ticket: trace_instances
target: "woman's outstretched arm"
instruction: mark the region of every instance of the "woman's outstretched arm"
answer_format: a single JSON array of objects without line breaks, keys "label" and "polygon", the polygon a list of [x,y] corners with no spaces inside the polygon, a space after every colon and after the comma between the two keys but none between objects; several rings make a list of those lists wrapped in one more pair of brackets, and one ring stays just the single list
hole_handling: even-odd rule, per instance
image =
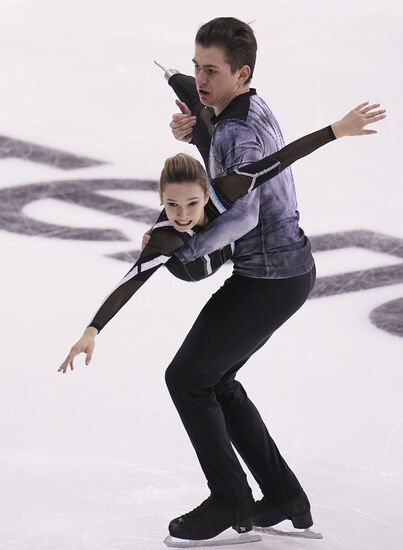
[{"label": "woman's outstretched arm", "polygon": [[[211,211],[210,219],[216,218],[176,253],[177,259],[186,264],[200,257],[204,256],[237,240],[254,228],[257,222],[259,207],[259,195],[250,195],[251,191],[266,183],[297,160],[308,155],[329,142],[341,137],[373,134],[377,131],[365,129],[367,125],[377,122],[385,117],[385,110],[378,110],[379,104],[369,105],[368,102],[359,105],[338,121],[331,125],[303,137],[291,143],[275,153],[254,162],[245,163],[230,174],[213,180],[212,185],[214,192],[211,197],[214,207]],[[231,210],[235,203],[236,211]]]}]

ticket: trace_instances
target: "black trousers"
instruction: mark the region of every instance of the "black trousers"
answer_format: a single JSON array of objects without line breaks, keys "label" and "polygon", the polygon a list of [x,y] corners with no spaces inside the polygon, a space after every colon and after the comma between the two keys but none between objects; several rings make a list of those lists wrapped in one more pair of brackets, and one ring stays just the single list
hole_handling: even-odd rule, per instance
[{"label": "black trousers", "polygon": [[197,455],[212,494],[217,497],[231,502],[235,507],[251,495],[251,491],[244,472],[232,446],[237,450],[257,482],[263,494],[275,504],[284,503],[302,490],[299,482],[283,458],[268,431],[258,411],[247,395],[242,385],[235,378],[237,372],[256,351],[264,345],[273,333],[303,305],[313,287],[315,279],[315,267],[311,272],[289,279],[256,279],[233,274],[205,305],[177,353],[166,371],[166,382],[171,396]]}]

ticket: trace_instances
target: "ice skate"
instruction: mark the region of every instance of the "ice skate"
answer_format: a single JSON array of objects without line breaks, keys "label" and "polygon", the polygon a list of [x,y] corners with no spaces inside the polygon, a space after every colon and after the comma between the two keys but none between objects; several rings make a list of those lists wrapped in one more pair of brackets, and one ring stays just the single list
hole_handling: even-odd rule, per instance
[{"label": "ice skate", "polygon": [[[248,534],[252,529],[252,517],[254,504],[252,499],[248,500],[236,511],[227,503],[210,496],[203,503],[193,510],[171,521],[169,525],[170,535],[163,541],[168,547],[179,548],[202,547],[210,547],[241,544],[261,541],[261,536]],[[225,536],[224,531],[231,527],[240,535],[236,537]],[[247,518],[241,520],[238,518]]]},{"label": "ice skate", "polygon": [[[302,493],[280,506],[275,506],[265,497],[255,503],[255,511],[253,521],[254,528],[257,532],[274,535],[294,537],[319,539],[323,538],[322,534],[309,530],[313,524],[309,501],[304,492]],[[274,526],[285,520],[291,520],[294,530],[286,530],[274,528]]]}]

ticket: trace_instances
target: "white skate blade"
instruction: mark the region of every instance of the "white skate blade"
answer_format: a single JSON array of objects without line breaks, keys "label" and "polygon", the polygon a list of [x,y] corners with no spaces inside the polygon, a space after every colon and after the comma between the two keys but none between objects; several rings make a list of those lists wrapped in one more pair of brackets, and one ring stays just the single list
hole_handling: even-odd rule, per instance
[{"label": "white skate blade", "polygon": [[295,537],[313,539],[323,539],[323,534],[314,532],[309,529],[309,528],[304,530],[294,531],[284,531],[270,527],[262,527],[254,526],[253,529],[259,532],[272,535],[281,536]]},{"label": "white skate blade", "polygon": [[183,540],[175,538],[168,536],[164,541],[165,545],[169,547],[174,548],[213,547],[221,546],[242,544],[254,542],[258,542],[262,540],[259,535],[251,535],[248,533],[244,533],[246,534],[242,534],[238,537],[222,539],[196,540]]}]

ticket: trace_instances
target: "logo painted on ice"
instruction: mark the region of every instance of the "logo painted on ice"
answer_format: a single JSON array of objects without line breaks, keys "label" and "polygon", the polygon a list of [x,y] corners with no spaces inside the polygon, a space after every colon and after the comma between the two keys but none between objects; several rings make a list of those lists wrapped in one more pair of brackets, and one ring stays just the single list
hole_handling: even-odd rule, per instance
[{"label": "logo painted on ice", "polygon": [[[157,192],[158,182],[150,180],[126,179],[68,179],[61,181],[53,181],[21,185],[0,189],[0,229],[14,233],[51,238],[102,241],[128,241],[127,237],[117,229],[80,228],[44,223],[31,218],[23,212],[24,207],[31,202],[46,198],[53,198],[136,221],[152,224],[159,214],[159,210],[108,197],[98,193],[107,190],[143,190]],[[364,230],[356,230],[318,235],[310,237],[313,252],[326,251],[355,247],[396,257],[396,264],[318,278],[310,298],[321,298],[403,283],[403,239]],[[16,158],[48,165],[67,171],[102,165],[104,162],[79,156],[30,143],[0,136],[0,158]],[[370,313],[370,319],[375,326],[397,336],[403,337],[403,297],[380,305]],[[134,262],[140,254],[139,249],[107,256],[123,261]]]}]

